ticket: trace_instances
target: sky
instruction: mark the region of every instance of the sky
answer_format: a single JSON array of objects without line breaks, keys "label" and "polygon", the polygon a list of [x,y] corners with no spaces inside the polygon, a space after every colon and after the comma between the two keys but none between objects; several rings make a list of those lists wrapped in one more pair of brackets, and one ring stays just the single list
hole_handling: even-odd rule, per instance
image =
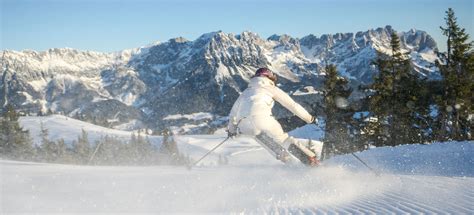
[{"label": "sky", "polygon": [[312,34],[316,35],[364,31],[390,25],[397,31],[408,31],[413,28],[426,31],[433,37],[442,51],[446,49],[445,38],[441,33],[439,26],[444,25],[445,10],[450,7],[454,9],[460,26],[466,29],[472,40],[474,36],[473,17],[474,8],[472,0],[158,0],[154,1],[150,0],[0,0],[1,14],[1,50],[23,50],[28,49],[42,51],[52,48],[68,47],[83,50],[110,52],[145,46],[158,41],[163,42],[176,37],[183,37],[189,40],[194,40],[203,34],[220,30],[226,33],[239,34],[244,31],[251,31],[265,38],[275,34],[286,34],[299,38]]}]

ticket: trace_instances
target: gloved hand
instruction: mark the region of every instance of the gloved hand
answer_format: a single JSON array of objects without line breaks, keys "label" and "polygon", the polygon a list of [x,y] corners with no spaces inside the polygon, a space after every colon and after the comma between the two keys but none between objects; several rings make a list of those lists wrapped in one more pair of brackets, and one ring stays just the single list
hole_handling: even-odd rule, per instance
[{"label": "gloved hand", "polygon": [[316,116],[312,116],[311,123],[316,124],[314,125],[319,125],[319,122]]},{"label": "gloved hand", "polygon": [[231,131],[228,129],[226,130],[228,137],[233,138],[238,135],[237,134],[235,131]]}]

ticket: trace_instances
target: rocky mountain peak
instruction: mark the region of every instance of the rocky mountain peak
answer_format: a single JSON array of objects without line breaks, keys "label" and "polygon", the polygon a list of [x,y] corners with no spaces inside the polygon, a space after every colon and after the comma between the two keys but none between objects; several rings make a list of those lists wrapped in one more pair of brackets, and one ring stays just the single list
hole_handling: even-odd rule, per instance
[{"label": "rocky mountain peak", "polygon": [[[386,51],[392,30],[391,26],[352,33],[324,34],[320,36],[309,35],[299,39],[286,35],[273,35],[265,40],[253,32],[246,31],[236,35],[218,31],[204,34],[192,42],[180,37],[171,39],[166,42],[154,44],[144,47],[111,53],[104,53],[71,49],[50,49],[44,52],[28,51],[2,51],[1,65],[9,64],[8,69],[3,68],[0,89],[6,96],[0,99],[0,104],[12,103],[26,111],[33,113],[50,109],[71,116],[81,116],[101,122],[114,122],[108,126],[141,121],[140,125],[156,128],[167,126],[194,126],[198,129],[225,122],[221,117],[227,115],[234,101],[247,84],[254,71],[260,67],[269,67],[279,74],[282,88],[288,91],[296,91],[307,86],[318,88],[323,80],[320,69],[327,63],[335,64],[340,74],[350,79],[353,85],[369,83],[376,71],[369,65],[378,51]],[[412,60],[419,66],[418,71],[429,76],[438,72],[431,68],[432,62],[436,57],[433,51],[436,47],[434,40],[425,32],[417,30],[406,32],[398,32],[404,48],[411,52]],[[189,114],[203,112],[216,116],[209,123],[182,121],[162,121],[166,116],[176,114]],[[319,101],[320,94],[306,94],[299,99],[314,102]],[[274,115],[281,117],[288,113],[277,111]]]},{"label": "rocky mountain peak", "polygon": [[429,50],[433,50],[437,49],[437,44],[435,41],[427,32],[419,30],[411,29],[411,30],[404,34],[404,35],[401,39],[401,41],[412,46],[413,47],[417,47],[416,51],[419,52],[423,52]]},{"label": "rocky mountain peak", "polygon": [[184,43],[189,42],[188,40],[182,37],[176,37],[178,38],[173,38],[168,41],[171,43]]},{"label": "rocky mountain peak", "polygon": [[235,36],[237,38],[235,39],[246,41],[250,41],[261,40],[260,36],[257,34],[249,31],[245,31],[240,34]]}]

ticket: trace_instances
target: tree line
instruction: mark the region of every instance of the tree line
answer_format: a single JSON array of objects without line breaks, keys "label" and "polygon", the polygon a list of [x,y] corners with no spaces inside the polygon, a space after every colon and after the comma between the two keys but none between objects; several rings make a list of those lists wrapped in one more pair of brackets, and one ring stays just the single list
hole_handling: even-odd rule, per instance
[{"label": "tree line", "polygon": [[191,163],[191,158],[180,152],[171,132],[164,133],[162,144],[158,146],[153,145],[147,136],[141,134],[141,132],[136,133],[132,133],[129,140],[124,140],[120,138],[106,135],[91,143],[87,132],[83,129],[78,138],[67,145],[63,138],[55,141],[49,139],[49,130],[40,122],[40,144],[33,144],[29,131],[23,129],[18,122],[19,116],[12,106],[8,105],[6,109],[0,118],[0,158],[17,160],[41,162],[71,164],[88,165],[185,165]]},{"label": "tree line", "polygon": [[461,140],[472,140],[473,121],[472,94],[474,90],[473,86],[474,62],[473,42],[469,40],[469,35],[457,23],[457,19],[453,10],[449,8],[446,12],[445,25],[440,27],[442,32],[447,38],[447,53],[437,53],[440,59],[435,63],[442,77],[440,80],[430,80],[418,74],[410,60],[409,54],[402,51],[399,38],[396,32],[391,32],[390,53],[378,53],[372,64],[379,71],[373,78],[373,83],[358,88],[368,95],[362,102],[362,107],[355,108],[348,104],[347,100],[352,91],[346,79],[338,75],[336,67],[332,65],[325,65],[326,78],[324,85],[325,98],[323,110],[326,116],[325,135],[324,141],[328,147],[325,152],[326,155],[346,153],[364,149],[371,146],[392,146],[411,143],[428,143],[434,141]]}]

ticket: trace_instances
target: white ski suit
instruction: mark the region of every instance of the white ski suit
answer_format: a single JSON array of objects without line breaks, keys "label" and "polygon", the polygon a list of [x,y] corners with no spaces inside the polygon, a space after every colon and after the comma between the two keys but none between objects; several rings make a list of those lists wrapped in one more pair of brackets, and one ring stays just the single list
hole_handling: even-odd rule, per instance
[{"label": "white ski suit", "polygon": [[[283,131],[282,127],[272,115],[272,109],[275,100],[284,107],[303,120],[308,123],[312,122],[312,117],[302,106],[297,103],[287,94],[276,86],[273,81],[265,77],[255,77],[251,79],[247,89],[243,91],[232,107],[229,117],[229,123],[228,128],[229,132],[253,136],[259,135],[262,131],[269,136],[275,141],[282,145],[284,148],[288,148],[290,144],[298,142],[298,139],[293,138]],[[316,154],[319,158],[322,147],[321,144]]]}]

